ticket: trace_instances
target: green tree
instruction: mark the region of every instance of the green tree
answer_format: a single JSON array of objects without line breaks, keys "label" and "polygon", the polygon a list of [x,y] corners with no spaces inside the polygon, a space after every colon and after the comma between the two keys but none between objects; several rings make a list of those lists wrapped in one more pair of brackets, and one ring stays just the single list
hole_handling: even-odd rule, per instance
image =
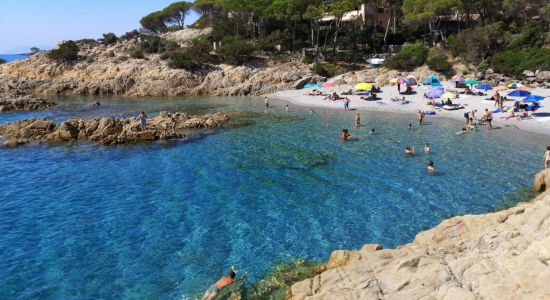
[{"label": "green tree", "polygon": [[423,65],[426,61],[428,54],[428,49],[424,45],[420,44],[406,44],[399,53],[391,57],[384,62],[384,66],[388,68],[393,69],[404,71],[411,71],[415,68]]},{"label": "green tree", "polygon": [[167,27],[165,23],[166,21],[167,16],[162,11],[158,11],[150,14],[142,18],[140,21],[141,26],[146,30],[152,32],[157,33],[161,33],[167,31]]},{"label": "green tree", "polygon": [[103,34],[103,38],[99,41],[104,45],[109,45],[116,44],[118,41],[118,37],[113,33],[105,33],[107,34]]},{"label": "green tree", "polygon": [[291,33],[292,37],[292,42],[291,49],[294,50],[295,46],[296,29],[297,23],[301,18],[300,11],[299,13],[296,1],[292,0],[274,0],[271,4],[267,9],[267,13],[271,16],[275,18],[276,20],[283,21],[286,25]]},{"label": "green tree", "polygon": [[39,52],[41,50],[37,47],[32,47],[31,49],[30,47],[31,54],[35,54]]},{"label": "green tree", "polygon": [[329,26],[329,29],[325,37],[325,43],[323,49],[325,51],[328,38],[328,34],[330,33],[330,27],[334,26],[333,38],[332,39],[333,52],[335,53],[337,47],[339,35],[342,29],[343,21],[344,14],[355,9],[359,5],[364,1],[358,0],[332,0],[334,1],[327,2],[324,6],[324,12],[333,16],[333,20]]},{"label": "green tree", "polygon": [[312,4],[307,6],[306,11],[302,14],[303,19],[310,21],[311,39],[311,43],[315,48],[317,53],[319,48],[320,25],[320,20],[322,16],[322,11],[319,6],[320,5]]},{"label": "green tree", "polygon": [[254,50],[254,48],[250,43],[243,39],[237,37],[231,36],[226,36],[222,41],[222,46],[217,52],[222,61],[222,62],[234,65],[240,64],[244,62],[250,58]]},{"label": "green tree", "polygon": [[189,13],[192,7],[192,3],[183,1],[173,3],[164,9],[162,12],[165,18],[164,20],[170,24],[174,24],[180,28],[183,29],[185,25],[185,18]]},{"label": "green tree", "polygon": [[57,48],[52,50],[48,53],[48,57],[51,59],[64,62],[74,61],[78,59],[78,56],[79,48],[75,41],[70,40],[62,43]]},{"label": "green tree", "polygon": [[432,44],[435,42],[437,34],[441,34],[443,41],[445,38],[439,28],[440,21],[448,15],[452,15],[457,10],[461,9],[462,3],[458,0],[404,0],[403,5],[403,10],[406,24],[423,24],[428,26],[430,33],[430,41]]},{"label": "green tree", "polygon": [[214,23],[215,17],[216,19],[219,15],[221,10],[220,1],[218,0],[196,0],[193,4],[193,9],[201,14],[207,18],[208,18],[210,24],[213,25]]}]

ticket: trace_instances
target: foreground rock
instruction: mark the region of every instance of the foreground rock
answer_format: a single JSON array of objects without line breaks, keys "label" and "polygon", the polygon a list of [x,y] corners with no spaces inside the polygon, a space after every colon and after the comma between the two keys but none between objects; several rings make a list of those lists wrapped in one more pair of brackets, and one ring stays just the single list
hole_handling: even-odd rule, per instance
[{"label": "foreground rock", "polygon": [[0,100],[0,112],[19,111],[46,110],[55,107],[56,103],[44,99],[31,96],[27,96],[25,97],[13,98],[4,100]]},{"label": "foreground rock", "polygon": [[199,116],[192,116],[184,114],[175,114],[175,123],[167,116],[159,116],[148,120],[147,131],[142,131],[138,122],[134,120],[108,117],[85,120],[68,120],[59,125],[47,119],[36,119],[26,120],[0,125],[0,135],[6,139],[3,146],[14,147],[31,142],[41,142],[58,143],[74,141],[88,141],[95,142],[105,145],[111,145],[135,142],[176,139],[182,138],[184,136],[173,132],[172,128],[178,129],[194,129],[217,128],[228,122],[230,118],[226,115],[221,113],[206,114]]},{"label": "foreground rock", "polygon": [[296,283],[291,288],[289,299],[550,299],[550,193],[545,193],[528,203],[521,203],[511,209],[484,215],[468,215],[449,219],[432,229],[418,234],[413,242],[397,248],[381,250],[378,245],[366,245],[359,251],[338,250],[333,252],[327,265],[327,270],[313,278]]},{"label": "foreground rock", "polygon": [[545,192],[545,191],[550,189],[550,169],[546,169],[541,171],[535,176],[534,185],[534,190],[537,192]]}]

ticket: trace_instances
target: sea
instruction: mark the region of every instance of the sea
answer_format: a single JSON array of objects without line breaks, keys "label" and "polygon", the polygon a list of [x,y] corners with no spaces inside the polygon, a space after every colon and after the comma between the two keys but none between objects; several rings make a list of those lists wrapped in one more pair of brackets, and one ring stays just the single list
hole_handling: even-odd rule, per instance
[{"label": "sea", "polygon": [[0,59],[3,59],[8,63],[18,60],[24,59],[28,57],[30,55],[26,54],[0,54]]},{"label": "sea", "polygon": [[[428,118],[426,125],[408,131],[408,124],[416,120],[416,115],[299,107],[273,99],[266,110],[261,98],[137,98],[56,98],[59,108],[47,111],[0,114],[0,123],[44,116],[59,122],[72,118],[91,118],[100,116],[135,117],[141,110],[153,116],[163,111],[197,113],[229,111],[240,124],[210,131],[188,132],[189,140],[108,146],[82,142],[56,145],[32,144],[12,149],[0,148],[0,168],[2,176],[0,188],[0,295],[6,299],[196,299],[233,265],[251,273],[246,284],[253,285],[279,264],[298,259],[323,263],[335,249],[359,249],[364,243],[378,243],[385,247],[394,247],[412,241],[417,233],[435,226],[443,220],[456,215],[485,213],[512,206],[531,197],[532,178],[541,167],[547,138],[509,128],[454,134],[463,126],[460,121],[441,118]],[[348,129],[354,138],[347,143],[340,139],[341,129]],[[436,174],[430,175],[426,170],[428,160],[435,162]],[[414,156],[403,155],[406,146],[415,147]],[[356,128],[353,119],[360,112],[363,124]],[[433,151],[427,155],[422,149],[427,142]],[[102,102],[99,107],[91,106],[96,101]]]}]

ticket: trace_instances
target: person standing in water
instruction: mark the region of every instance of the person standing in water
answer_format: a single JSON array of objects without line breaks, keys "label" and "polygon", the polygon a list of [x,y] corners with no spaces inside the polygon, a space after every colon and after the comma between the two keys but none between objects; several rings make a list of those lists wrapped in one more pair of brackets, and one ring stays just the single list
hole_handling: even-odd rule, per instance
[{"label": "person standing in water", "polygon": [[418,113],[418,115],[419,125],[423,125],[424,120],[425,116],[425,113],[423,111],[419,110]]},{"label": "person standing in water", "polygon": [[141,112],[139,116],[135,119],[139,121],[141,126],[142,132],[147,130],[147,115],[143,112]]},{"label": "person standing in water", "polygon": [[427,142],[424,147],[424,152],[428,154],[429,152],[430,154],[431,148],[430,150],[430,146]]},{"label": "person standing in water", "polygon": [[287,104],[285,108],[286,112],[290,111],[289,110],[289,105]]},{"label": "person standing in water", "polygon": [[355,123],[357,126],[358,127],[360,126],[361,122],[361,118],[359,113],[357,113],[355,117]]},{"label": "person standing in water", "polygon": [[489,126],[491,130],[493,128],[491,123],[493,119],[492,113],[487,109],[485,109],[485,113],[484,116],[485,120]]},{"label": "person standing in water", "polygon": [[545,169],[550,169],[550,146],[547,146],[546,150],[548,150],[545,152],[544,159]]},{"label": "person standing in water", "polygon": [[235,283],[239,282],[243,280],[247,277],[248,273],[249,272],[245,272],[241,278],[237,279],[236,275],[239,271],[233,266],[231,266],[231,271],[225,276],[221,278],[208,289],[205,293],[202,298],[204,300],[210,300],[214,299],[221,290]]},{"label": "person standing in water", "polygon": [[267,109],[269,107],[269,103],[267,95],[264,100],[264,104]]}]

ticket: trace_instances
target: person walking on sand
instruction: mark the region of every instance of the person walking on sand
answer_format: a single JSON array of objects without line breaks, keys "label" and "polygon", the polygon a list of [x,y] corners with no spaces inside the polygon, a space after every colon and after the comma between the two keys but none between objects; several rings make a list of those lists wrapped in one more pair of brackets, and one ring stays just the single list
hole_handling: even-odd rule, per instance
[{"label": "person walking on sand", "polygon": [[222,277],[207,290],[203,296],[202,300],[209,300],[214,299],[221,290],[233,284],[244,280],[247,276],[249,272],[245,272],[241,278],[237,279],[236,276],[239,271],[234,267],[236,266],[231,266],[231,271],[227,275]]},{"label": "person walking on sand", "polygon": [[550,146],[547,146],[546,150],[548,150],[545,152],[544,159],[545,169],[550,169]]},{"label": "person walking on sand", "polygon": [[142,131],[143,132],[147,130],[147,115],[143,112],[141,112],[139,116],[135,119],[141,122],[140,123]]},{"label": "person walking on sand", "polygon": [[346,97],[344,100],[344,108],[347,112],[349,109],[349,103],[351,102],[349,98]]},{"label": "person walking on sand", "polygon": [[361,118],[359,113],[357,113],[355,117],[355,123],[357,126],[358,127],[360,126],[361,122]]},{"label": "person walking on sand", "polygon": [[494,128],[492,127],[492,123],[493,117],[491,112],[487,109],[485,109],[485,113],[484,116],[485,120],[489,126],[489,130],[490,129]]},{"label": "person walking on sand", "polygon": [[398,93],[400,93],[401,89],[401,85],[398,81],[397,83]]}]

